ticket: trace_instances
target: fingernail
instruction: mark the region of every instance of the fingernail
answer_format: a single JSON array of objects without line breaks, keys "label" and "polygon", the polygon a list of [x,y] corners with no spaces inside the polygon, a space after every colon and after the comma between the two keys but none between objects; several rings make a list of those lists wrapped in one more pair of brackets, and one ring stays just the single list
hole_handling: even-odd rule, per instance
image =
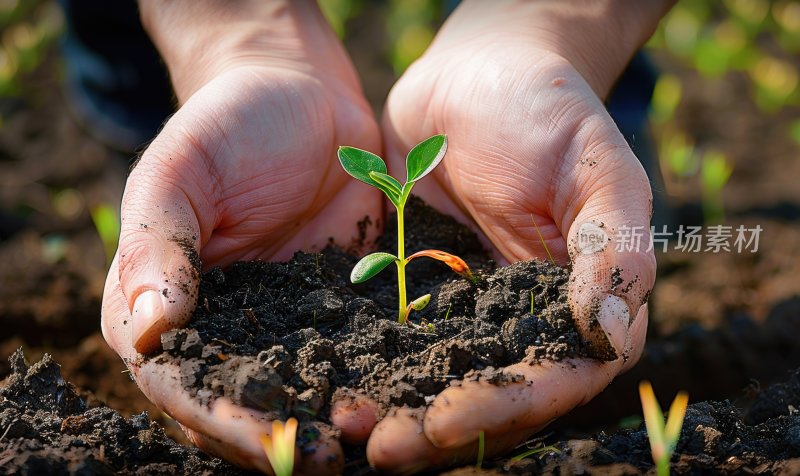
[{"label": "fingernail", "polygon": [[156,291],[150,290],[142,293],[137,297],[133,307],[132,318],[132,345],[139,353],[147,353],[157,349],[160,345],[161,325],[164,316],[162,299],[160,293]]},{"label": "fingernail", "polygon": [[614,347],[619,353],[624,347],[627,333],[629,325],[630,315],[628,307],[624,300],[617,296],[609,295],[601,304],[597,314],[597,319],[603,329]]}]

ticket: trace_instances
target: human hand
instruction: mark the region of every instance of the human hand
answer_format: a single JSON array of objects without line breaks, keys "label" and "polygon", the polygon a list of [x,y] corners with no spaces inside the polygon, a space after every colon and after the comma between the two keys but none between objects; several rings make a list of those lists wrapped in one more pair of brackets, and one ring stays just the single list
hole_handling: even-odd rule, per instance
[{"label": "human hand", "polygon": [[[264,415],[217,400],[210,411],[201,407],[184,391],[177,367],[143,360],[141,355],[159,349],[161,332],[186,325],[196,304],[201,266],[224,266],[238,260],[288,259],[296,249],[321,249],[329,238],[346,244],[359,235],[356,223],[366,215],[374,217],[382,213],[380,192],[366,189],[348,179],[335,158],[338,144],[352,144],[369,150],[380,150],[379,131],[348,58],[312,1],[223,2],[186,0],[177,2],[142,2],[143,19],[166,62],[181,106],[141,157],[128,179],[121,209],[122,226],[119,248],[108,275],[103,304],[102,329],[107,342],[127,362],[137,384],[149,399],[181,423],[190,439],[205,450],[243,466],[269,470],[257,436],[270,430]],[[335,473],[344,460],[336,436],[325,435],[313,444],[316,451],[299,464],[301,471]],[[356,413],[334,412],[333,419],[345,438],[365,438]]]},{"label": "human hand", "polygon": [[[473,226],[501,262],[548,257],[536,229],[537,224],[547,247],[560,265],[573,264],[568,295],[577,326],[595,358],[511,365],[504,372],[524,376],[523,382],[501,386],[479,381],[466,381],[448,388],[426,409],[402,410],[378,423],[368,443],[367,458],[378,468],[403,473],[473,459],[479,432],[484,431],[488,455],[509,449],[532,433],[601,392],[615,376],[637,362],[644,345],[647,316],[646,300],[655,278],[654,254],[647,251],[652,196],[646,174],[600,102],[629,58],[601,56],[587,63],[585,55],[601,46],[591,44],[592,27],[581,28],[581,21],[569,22],[571,39],[586,34],[587,50],[576,50],[552,37],[560,21],[570,14],[592,21],[592,7],[608,2],[579,5],[579,13],[564,11],[563,2],[518,4],[474,1],[465,3],[453,14],[423,57],[410,67],[391,92],[384,114],[383,127],[390,169],[402,170],[404,153],[422,139],[438,133],[448,134],[448,156],[428,180],[419,183],[413,190],[433,206]],[[597,252],[582,253],[576,238],[585,222],[605,232],[611,241],[623,227],[638,227],[644,234],[639,252],[618,252],[613,241]],[[649,34],[628,42],[628,56]],[[608,35],[609,25],[601,23],[600,34]]]}]

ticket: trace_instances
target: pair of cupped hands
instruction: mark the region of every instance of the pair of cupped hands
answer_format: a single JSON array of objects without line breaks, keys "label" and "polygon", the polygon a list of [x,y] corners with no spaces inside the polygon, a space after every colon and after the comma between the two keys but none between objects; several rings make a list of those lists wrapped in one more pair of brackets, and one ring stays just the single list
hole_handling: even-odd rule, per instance
[{"label": "pair of cupped hands", "polygon": [[[646,296],[654,281],[655,261],[651,251],[618,251],[612,237],[623,227],[649,228],[651,196],[647,177],[601,102],[626,60],[598,67],[535,34],[514,34],[515,18],[523,14],[502,2],[464,2],[440,31],[432,45],[392,88],[379,123],[364,98],[354,67],[312,1],[291,2],[239,2],[256,12],[224,13],[213,11],[225,2],[173,2],[156,6],[141,1],[143,20],[167,64],[180,105],[130,173],[122,203],[120,245],[108,275],[103,302],[102,329],[107,342],[126,361],[144,395],[180,423],[191,440],[204,450],[246,467],[270,471],[258,437],[271,428],[260,413],[219,400],[210,409],[201,407],[182,388],[178,368],[140,358],[160,347],[160,333],[186,324],[196,303],[199,280],[196,258],[206,267],[225,266],[240,260],[286,260],[298,249],[319,250],[330,240],[347,245],[358,233],[357,221],[386,215],[386,202],[380,192],[347,176],[335,157],[339,145],[355,146],[384,156],[393,175],[403,176],[405,154],[419,141],[436,134],[447,133],[449,146],[444,162],[413,190],[431,205],[473,227],[501,263],[545,257],[543,241],[558,263],[573,265],[568,296],[580,328],[605,358],[511,365],[505,372],[522,376],[524,381],[500,387],[478,381],[447,387],[428,408],[398,409],[376,423],[373,403],[360,398],[337,403],[330,417],[344,441],[366,443],[369,463],[384,471],[411,472],[473,459],[479,432],[484,431],[488,456],[509,449],[540,428],[599,393],[615,376],[636,362],[643,348],[647,317]],[[325,435],[300,457],[298,471],[307,474],[331,472],[342,459],[340,441]],[[611,243],[590,253],[578,246],[578,230],[587,222],[605,231]]]}]

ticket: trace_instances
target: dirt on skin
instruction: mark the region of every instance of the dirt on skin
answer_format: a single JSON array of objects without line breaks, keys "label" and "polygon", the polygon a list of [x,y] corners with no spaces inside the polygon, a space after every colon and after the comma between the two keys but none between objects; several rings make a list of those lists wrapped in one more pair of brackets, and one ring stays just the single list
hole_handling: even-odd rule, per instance
[{"label": "dirt on skin", "polygon": [[[480,277],[476,284],[459,277],[437,261],[414,260],[408,267],[409,299],[428,293],[432,295],[428,308],[411,314],[412,325],[397,323],[396,275],[390,268],[365,285],[351,285],[347,279],[357,259],[332,246],[320,254],[297,253],[288,263],[247,262],[234,264],[226,271],[214,268],[202,276],[198,306],[188,327],[162,335],[163,353],[152,357],[159,363],[179,365],[185,389],[205,404],[224,396],[243,406],[301,419],[327,421],[331,402],[350,389],[370,396],[380,404],[382,415],[395,406],[423,406],[455,380],[480,378],[500,384],[514,379],[495,370],[517,362],[585,356],[566,298],[568,270],[531,260],[495,270],[475,235],[464,226],[430,208],[421,201],[413,198],[406,212],[408,253],[421,249],[441,249],[463,257]],[[397,240],[390,228],[377,244],[390,253]]]}]

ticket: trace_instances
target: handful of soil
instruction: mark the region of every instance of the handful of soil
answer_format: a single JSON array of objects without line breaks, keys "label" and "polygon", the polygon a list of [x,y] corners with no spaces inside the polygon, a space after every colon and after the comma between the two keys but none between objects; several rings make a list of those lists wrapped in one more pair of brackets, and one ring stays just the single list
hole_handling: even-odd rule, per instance
[{"label": "handful of soil", "polygon": [[[432,295],[430,306],[409,316],[414,325],[396,323],[396,274],[386,271],[365,284],[351,285],[347,279],[357,258],[332,245],[319,254],[298,253],[287,263],[261,262],[238,262],[225,271],[215,267],[202,276],[198,306],[188,327],[162,334],[163,353],[149,358],[179,366],[185,390],[205,404],[224,396],[243,406],[274,413],[275,417],[328,422],[331,404],[340,392],[365,394],[379,403],[382,415],[398,406],[423,407],[454,380],[483,378],[498,383],[514,378],[500,373],[498,369],[520,361],[558,360],[587,355],[574,325],[567,299],[568,270],[539,261],[520,262],[497,270],[473,232],[450,217],[442,215],[413,197],[406,211],[409,249],[442,249],[464,258],[481,278],[475,283],[465,281],[439,262],[419,260],[408,268],[409,298],[428,293]],[[378,241],[379,248],[390,250],[397,238],[391,227]]]}]

